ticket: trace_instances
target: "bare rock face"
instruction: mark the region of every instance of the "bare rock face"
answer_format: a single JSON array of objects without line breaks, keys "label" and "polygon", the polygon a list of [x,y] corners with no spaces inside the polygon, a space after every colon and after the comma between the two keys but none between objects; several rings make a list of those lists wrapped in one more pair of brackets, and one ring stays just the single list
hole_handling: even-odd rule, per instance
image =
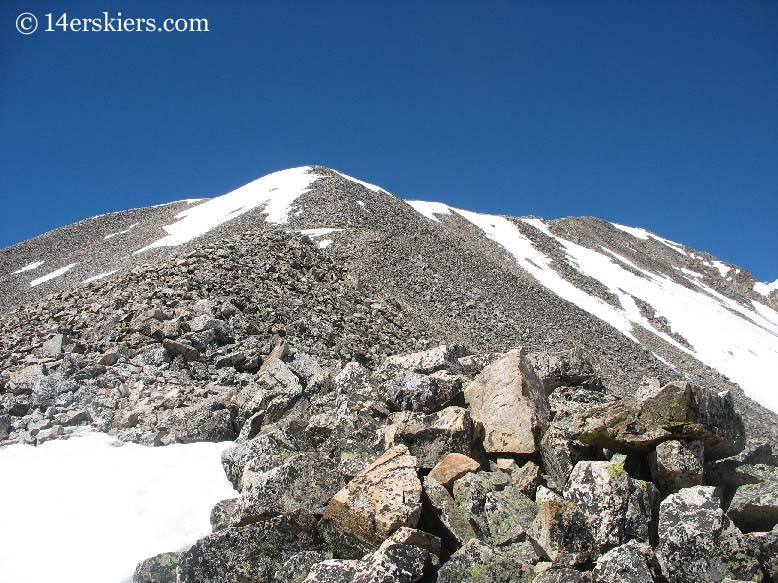
[{"label": "bare rock face", "polygon": [[379,438],[384,448],[389,448],[403,443],[416,458],[420,468],[433,468],[441,458],[448,453],[470,454],[473,440],[473,423],[467,410],[461,407],[447,407],[441,411],[427,415],[422,413],[405,411],[392,414],[390,424],[379,431]]},{"label": "bare rock face", "polygon": [[743,535],[730,521],[722,511],[716,489],[707,485],[683,489],[667,497],[660,505],[657,556],[663,575],[669,581],[681,583],[698,583],[702,581],[719,582],[726,578],[751,581],[762,581],[761,572],[757,560]]},{"label": "bare rock face", "polygon": [[429,473],[429,477],[435,480],[446,488],[451,487],[454,481],[468,473],[476,471],[480,468],[480,463],[468,456],[458,453],[449,453],[440,460]]},{"label": "bare rock face", "polygon": [[541,556],[557,565],[577,566],[584,565],[592,561],[598,554],[596,545],[586,516],[575,502],[558,498],[545,499],[539,506],[538,514],[530,527],[529,534],[537,546]]},{"label": "bare rock face", "polygon": [[744,532],[767,531],[775,527],[778,522],[778,481],[764,481],[759,483],[742,485],[738,487],[728,509],[727,514],[732,521]]},{"label": "bare rock face", "polygon": [[421,484],[416,473],[417,460],[404,445],[398,445],[388,450],[364,470],[355,476],[345,487],[335,494],[325,509],[321,526],[327,534],[340,533],[368,547],[376,546],[402,526],[416,527],[421,511]]},{"label": "bare rock face", "polygon": [[650,455],[649,460],[652,479],[663,492],[675,492],[683,488],[701,485],[703,481],[704,470],[703,445],[701,441],[681,441],[673,440],[660,443]]},{"label": "bare rock face", "polygon": [[535,454],[538,443],[548,424],[549,414],[548,404],[543,387],[522,350],[511,350],[504,357],[485,368],[466,388],[465,395],[475,421],[483,426],[483,448],[490,453]]},{"label": "bare rock face", "polygon": [[578,415],[572,424],[572,436],[584,443],[624,453],[649,451],[660,443],[673,439],[703,441],[705,460],[713,460],[735,455],[745,448],[745,431],[742,420],[735,410],[729,393],[716,393],[689,383],[679,381],[670,383],[638,400],[627,399],[594,407]]},{"label": "bare rock face", "polygon": [[632,479],[620,462],[584,461],[576,465],[565,488],[564,498],[576,502],[586,517],[586,521],[601,552],[625,543],[633,539],[648,542],[655,512],[659,501],[659,493],[653,483]]}]

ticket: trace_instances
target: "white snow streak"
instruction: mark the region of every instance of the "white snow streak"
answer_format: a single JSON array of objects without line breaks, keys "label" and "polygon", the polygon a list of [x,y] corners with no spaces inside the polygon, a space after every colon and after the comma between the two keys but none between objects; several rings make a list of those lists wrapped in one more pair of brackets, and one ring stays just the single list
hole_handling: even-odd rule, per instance
[{"label": "white snow streak", "polygon": [[406,200],[405,202],[414,208],[419,213],[433,221],[439,222],[435,215],[451,215],[451,207],[442,203],[411,200]]},{"label": "white snow streak", "polygon": [[326,235],[331,233],[338,232],[342,231],[344,229],[336,228],[316,228],[312,229],[299,230],[300,234],[309,236],[314,238]]},{"label": "white snow streak", "polygon": [[15,271],[11,272],[13,274],[18,274],[33,270],[39,267],[44,264],[44,261],[36,261],[29,264]]},{"label": "white snow streak", "polygon": [[260,206],[266,214],[266,222],[279,224],[287,221],[291,205],[300,196],[306,192],[319,175],[310,172],[311,168],[307,166],[281,171],[267,175],[224,195],[212,199],[184,211],[176,215],[178,222],[164,227],[168,235],[135,252],[137,254],[157,247],[178,246],[204,234],[220,225]]},{"label": "white snow streak", "polygon": [[84,282],[81,283],[88,283],[102,279],[110,276],[116,273],[117,273],[118,270],[115,270],[103,273],[88,278],[82,281]]},{"label": "white snow streak", "polygon": [[778,290],[778,279],[771,283],[756,282],[753,288],[755,292],[766,297],[770,295],[771,292]]},{"label": "white snow streak", "polygon": [[0,531],[0,561],[3,582],[26,583],[53,581],[88,583],[122,583],[130,581],[137,562],[161,552],[182,550],[210,532],[209,513],[215,502],[236,495],[224,474],[220,461],[221,452],[231,443],[209,443],[179,444],[156,448],[127,443],[123,445],[106,434],[83,432],[67,440],[50,441],[39,446],[13,445],[0,451],[0,492],[4,501],[3,527]]},{"label": "white snow streak", "polygon": [[650,238],[655,240],[663,244],[673,250],[683,255],[688,255],[681,245],[672,241],[661,237],[644,229],[622,225],[615,223],[610,223],[616,228],[624,232],[626,232],[639,239],[646,240]]},{"label": "white snow streak", "polygon": [[41,277],[30,282],[30,287],[34,287],[57,277],[65,273],[77,265],[77,263],[72,263],[54,271],[47,274]]},{"label": "white snow streak", "polygon": [[339,175],[344,178],[352,182],[359,184],[368,189],[372,191],[377,193],[384,192],[390,194],[392,194],[378,186],[364,181],[353,177],[339,171],[334,171]]},{"label": "white snow streak", "polygon": [[317,243],[319,248],[321,249],[325,249],[331,245],[333,241],[330,239],[322,239]]},{"label": "white snow streak", "polygon": [[108,240],[114,237],[128,233],[138,225],[140,223],[134,223],[124,230],[106,235],[103,240]]}]

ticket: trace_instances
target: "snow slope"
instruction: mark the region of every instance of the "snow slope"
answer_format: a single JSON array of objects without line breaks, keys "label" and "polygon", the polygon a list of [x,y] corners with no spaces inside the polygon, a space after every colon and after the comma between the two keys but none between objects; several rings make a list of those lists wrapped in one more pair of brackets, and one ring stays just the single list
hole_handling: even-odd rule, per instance
[{"label": "snow slope", "polygon": [[[565,253],[567,262],[579,272],[600,282],[619,299],[620,306],[615,306],[582,290],[556,272],[549,257],[537,248],[531,239],[524,235],[515,223],[504,217],[470,212],[439,203],[408,201],[421,215],[438,222],[437,216],[455,213],[467,220],[508,251],[519,265],[549,290],[615,327],[635,342],[639,342],[634,330],[641,328],[694,357],[738,383],[749,396],[774,411],[778,411],[778,390],[772,372],[778,362],[778,312],[754,300],[751,306],[744,306],[707,286],[692,273],[686,278],[691,285],[685,286],[664,275],[642,269],[617,253],[604,247],[598,252],[553,234],[541,219],[521,219],[560,244]],[[648,304],[655,310],[655,316],[666,318],[673,333],[682,336],[691,349],[671,335],[654,327],[641,311],[637,299]],[[689,255],[683,246],[640,229],[614,224],[619,229],[641,239],[653,238],[682,255]],[[724,276],[729,272],[729,266],[717,261],[711,264]]]},{"label": "snow slope", "polygon": [[0,529],[0,580],[17,583],[39,583],[45,581],[68,583],[130,583],[137,562],[161,552],[182,550],[211,532],[209,517],[212,506],[217,502],[237,495],[226,478],[220,462],[221,452],[231,443],[200,443],[153,448],[132,444],[122,444],[104,434],[85,431],[70,439],[51,441],[38,446],[12,445],[0,451],[0,498],[3,502],[3,523],[14,527]]}]

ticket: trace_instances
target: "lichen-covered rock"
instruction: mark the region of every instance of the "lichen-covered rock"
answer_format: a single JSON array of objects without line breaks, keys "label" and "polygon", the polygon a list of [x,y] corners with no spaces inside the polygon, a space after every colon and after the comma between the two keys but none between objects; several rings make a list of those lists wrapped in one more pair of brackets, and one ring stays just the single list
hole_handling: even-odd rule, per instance
[{"label": "lichen-covered rock", "polygon": [[583,572],[567,567],[560,567],[553,565],[551,567],[537,574],[532,581],[532,583],[591,583],[591,574],[588,572]]},{"label": "lichen-covered rock", "polygon": [[510,545],[503,547],[490,547],[476,539],[472,539],[454,553],[438,572],[437,577],[437,583],[529,583],[535,574],[524,545]]},{"label": "lichen-covered rock", "polygon": [[421,579],[430,565],[430,553],[425,549],[418,546],[401,544],[388,539],[374,552],[364,557],[358,562],[352,579],[353,583],[415,583]]},{"label": "lichen-covered rock", "polygon": [[556,497],[548,499],[539,504],[538,514],[530,527],[528,533],[537,546],[540,555],[558,565],[577,566],[584,565],[591,562],[598,554],[596,545],[586,516],[575,502]]},{"label": "lichen-covered rock", "polygon": [[449,453],[461,453],[466,455],[470,453],[473,440],[473,423],[467,410],[461,407],[447,407],[441,411],[427,415],[422,413],[405,411],[392,414],[390,424],[379,430],[379,439],[384,449],[403,444],[417,458],[418,468],[433,468],[443,456]]},{"label": "lichen-covered rock", "polygon": [[601,553],[634,539],[649,542],[654,517],[659,500],[659,493],[653,483],[632,479],[619,462],[585,461],[576,465],[568,481],[564,491],[564,497],[576,503],[585,516],[595,541]]},{"label": "lichen-covered rock", "polygon": [[288,558],[282,566],[276,571],[273,581],[280,583],[299,583],[305,580],[314,565],[328,559],[327,554],[319,551],[304,551],[294,554]]},{"label": "lichen-covered rock", "polygon": [[598,448],[583,444],[574,439],[553,422],[541,439],[539,446],[541,458],[544,467],[550,477],[559,488],[564,488],[573,469],[579,461],[595,459],[598,455]]},{"label": "lichen-covered rock", "polygon": [[442,553],[442,542],[439,537],[423,531],[406,527],[401,527],[390,536],[385,542],[391,542],[403,545],[415,546],[424,549],[429,553],[432,560],[433,566],[439,566],[439,559]]},{"label": "lichen-covered rock", "polygon": [[483,443],[485,451],[493,453],[534,454],[537,450],[537,445],[548,424],[549,412],[547,399],[542,385],[522,350],[517,349],[509,352],[502,358],[486,367],[465,389],[465,395],[474,420],[483,426]]},{"label": "lichen-covered rock", "polygon": [[511,482],[515,485],[518,490],[531,499],[535,498],[537,488],[542,484],[543,479],[542,470],[534,461],[529,461],[520,467],[513,469],[509,475]]},{"label": "lichen-covered rock", "polygon": [[659,444],[649,457],[649,462],[652,479],[661,491],[669,493],[685,488],[703,484],[704,467],[703,444],[699,441],[683,441],[671,440]]},{"label": "lichen-covered rock", "polygon": [[462,511],[446,488],[429,475],[423,478],[423,509],[422,522],[433,532],[439,533],[446,548],[449,552],[453,552],[470,539],[476,538],[476,534],[469,522],[468,518]]},{"label": "lichen-covered rock", "polygon": [[726,513],[739,529],[744,532],[763,531],[769,531],[778,524],[778,482],[772,481],[764,481],[759,483],[742,485],[738,487]]},{"label": "lichen-covered rock", "polygon": [[233,524],[239,525],[257,521],[274,515],[315,514],[323,514],[325,507],[334,494],[343,487],[344,482],[338,471],[337,465],[325,454],[312,452],[291,455],[282,465],[268,470],[255,470],[250,464],[244,471],[241,495],[238,500],[233,513]]},{"label": "lichen-covered rock", "polygon": [[234,509],[239,498],[231,498],[219,502],[212,508],[210,516],[210,523],[212,528],[212,532],[216,532],[229,526]]},{"label": "lichen-covered rock", "polygon": [[176,583],[176,569],[182,553],[176,552],[168,552],[159,554],[143,561],[138,564],[133,575],[132,583]]},{"label": "lichen-covered rock", "polygon": [[216,442],[233,440],[239,434],[236,421],[237,413],[237,408],[219,397],[212,397],[188,407],[182,407],[158,414],[158,430],[164,434],[162,444],[203,442],[202,441]]},{"label": "lichen-covered rock", "polygon": [[661,504],[659,517],[657,557],[663,576],[673,583],[698,583],[702,581],[718,582],[726,578],[754,581],[761,581],[761,571],[753,552],[742,534],[730,521],[722,511],[716,489],[707,485],[683,489],[667,497]]},{"label": "lichen-covered rock", "polygon": [[592,583],[653,583],[654,579],[650,569],[643,555],[634,543],[629,543],[613,548],[598,559],[592,573]]},{"label": "lichen-covered rock", "polygon": [[299,379],[292,371],[279,357],[265,362],[255,382],[247,386],[241,390],[236,400],[240,407],[244,417],[248,417],[259,411],[263,411],[265,423],[270,424],[282,418],[286,412],[290,410],[295,403],[303,394],[303,388]]},{"label": "lichen-covered rock", "polygon": [[778,581],[778,526],[769,532],[750,533],[745,536],[748,543],[764,572],[773,582]]},{"label": "lichen-covered rock", "polygon": [[745,429],[740,415],[736,412],[729,392],[719,393],[681,381],[669,383],[657,390],[649,392],[640,399],[627,399],[597,406],[579,414],[571,424],[571,434],[584,443],[624,453],[649,451],[661,442],[673,439],[698,440],[703,442],[705,459],[713,460],[735,455],[745,447]]},{"label": "lichen-covered rock", "polygon": [[359,561],[355,560],[330,559],[315,564],[311,567],[309,573],[302,583],[353,583],[353,581]]},{"label": "lichen-covered rock", "polygon": [[245,467],[251,461],[253,471],[269,470],[282,464],[284,460],[296,452],[295,447],[281,431],[277,429],[265,433],[261,433],[253,438],[246,441],[239,441],[223,451],[221,457],[222,465],[227,477],[235,488],[240,491],[242,487],[242,479]]},{"label": "lichen-covered rock", "polygon": [[231,527],[202,538],[181,556],[178,568],[178,583],[255,583],[259,581],[274,581],[275,573],[294,555],[305,550],[320,551],[322,546],[313,529],[313,522],[303,524],[284,518],[274,518],[269,520],[241,527]]},{"label": "lichen-covered rock", "polygon": [[416,411],[424,413],[432,413],[445,407],[462,394],[462,377],[450,374],[446,371],[439,371],[429,375],[424,375],[408,371],[402,371],[382,384],[377,393],[392,411]]},{"label": "lichen-covered rock", "polygon": [[421,484],[416,473],[416,460],[404,445],[398,445],[388,450],[333,496],[326,508],[320,526],[330,542],[339,538],[341,534],[356,543],[349,554],[376,546],[401,526],[413,527],[417,525],[421,511]]},{"label": "lichen-covered rock", "polygon": [[454,481],[468,473],[476,471],[480,468],[480,463],[468,456],[460,453],[449,453],[442,458],[433,468],[429,473],[429,477],[446,487],[451,487]]},{"label": "lichen-covered rock", "polygon": [[582,385],[598,387],[600,383],[598,376],[590,359],[579,347],[570,350],[558,352],[537,352],[529,353],[527,357],[541,381],[547,394],[551,394],[554,389],[563,386],[577,386]]},{"label": "lichen-covered rock", "polygon": [[523,540],[529,527],[537,514],[537,505],[518,490],[503,472],[477,472],[467,474],[455,482],[453,489],[454,499],[473,527],[477,535],[489,545],[501,546]]}]

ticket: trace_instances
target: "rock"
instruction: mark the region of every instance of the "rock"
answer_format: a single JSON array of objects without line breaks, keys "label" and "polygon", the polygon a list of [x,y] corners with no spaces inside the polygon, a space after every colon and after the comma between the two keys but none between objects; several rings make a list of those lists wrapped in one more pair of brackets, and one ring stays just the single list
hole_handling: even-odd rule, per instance
[{"label": "rock", "polygon": [[429,475],[423,478],[423,498],[424,504],[423,509],[422,522],[430,532],[439,534],[447,551],[452,552],[469,540],[476,538],[476,534],[465,515],[446,488]]},{"label": "rock", "polygon": [[482,371],[485,367],[504,356],[504,353],[490,353],[475,355],[469,355],[458,358],[457,362],[464,372],[470,375],[476,375]]},{"label": "rock", "polygon": [[703,481],[703,453],[704,447],[701,441],[679,441],[674,440],[660,443],[649,457],[649,462],[652,479],[662,492],[671,493],[684,488],[701,485]]},{"label": "rock", "polygon": [[466,355],[467,351],[462,345],[442,345],[432,349],[404,355],[391,356],[385,359],[380,368],[383,372],[388,372],[400,370],[405,370],[423,374],[430,374],[442,369],[456,370],[458,366],[457,359]]},{"label": "rock", "polygon": [[221,458],[223,469],[234,488],[240,490],[244,469],[248,463],[252,462],[254,471],[269,470],[282,464],[285,459],[297,452],[294,446],[281,431],[278,429],[257,435],[254,439],[236,443],[222,452]]},{"label": "rock", "polygon": [[461,407],[447,407],[441,411],[427,415],[415,412],[400,412],[392,414],[391,423],[377,432],[380,442],[385,449],[401,444],[405,445],[417,459],[418,468],[433,468],[445,454],[452,453],[470,454],[473,440],[473,425],[468,411]]},{"label": "rock", "polygon": [[438,572],[437,577],[437,583],[519,583],[524,582],[528,583],[533,579],[534,571],[532,566],[527,560],[522,547],[514,545],[498,548],[489,547],[476,539],[472,539],[454,553]]},{"label": "rock", "polygon": [[12,420],[10,415],[0,414],[0,440],[7,439],[9,437],[12,424]]},{"label": "rock", "polygon": [[717,393],[686,382],[672,382],[655,391],[650,392],[638,401],[628,399],[596,406],[578,415],[571,425],[573,437],[585,443],[623,453],[638,452],[648,452],[662,442],[674,439],[703,441],[705,460],[713,460],[734,455],[745,448],[745,433],[742,420],[736,411],[729,392]]},{"label": "rock", "polygon": [[320,525],[331,541],[338,537],[332,535],[343,534],[356,542],[354,549],[374,547],[402,526],[416,527],[421,511],[421,484],[416,474],[416,460],[404,445],[398,445],[388,450],[364,470],[355,476],[345,487],[335,494],[327,506]]},{"label": "rock", "polygon": [[293,554],[276,572],[273,581],[281,582],[299,583],[305,580],[314,565],[328,558],[325,553],[314,551],[304,551]]},{"label": "rock", "polygon": [[245,468],[242,483],[242,491],[234,510],[233,521],[235,525],[241,525],[278,515],[313,514],[322,515],[328,502],[344,485],[336,464],[323,453],[308,452],[293,455],[285,460],[283,464],[269,470],[254,471],[250,464]]},{"label": "rock", "polygon": [[219,502],[212,508],[210,516],[210,523],[212,528],[212,532],[216,532],[225,528],[230,525],[231,517],[236,505],[238,498],[231,498]]},{"label": "rock", "polygon": [[137,566],[134,573],[132,583],[176,583],[176,569],[182,553],[176,552],[169,552],[160,554],[140,562]]},{"label": "rock", "polygon": [[106,366],[112,366],[116,364],[119,360],[120,356],[118,350],[111,350],[101,355],[97,362],[101,365]]},{"label": "rock", "polygon": [[255,382],[242,389],[238,396],[237,401],[246,418],[260,411],[264,411],[264,422],[270,424],[280,420],[294,405],[302,395],[304,391],[299,379],[282,360],[276,358],[265,363],[259,373]]},{"label": "rock", "polygon": [[585,516],[594,540],[601,553],[634,539],[649,542],[660,494],[653,483],[632,479],[620,463],[597,461],[585,461],[577,463],[564,489],[564,498],[575,502]]},{"label": "rock", "polygon": [[56,358],[61,356],[63,349],[64,336],[61,334],[55,334],[50,339],[43,343],[42,350],[42,356],[50,358]]},{"label": "rock", "polygon": [[480,463],[466,455],[459,453],[449,453],[438,462],[429,473],[429,477],[435,480],[445,487],[450,488],[455,480],[463,476],[467,473],[477,471],[480,467]]},{"label": "rock", "polygon": [[391,542],[404,545],[415,546],[426,550],[433,559],[433,562],[441,556],[442,552],[442,542],[439,537],[423,531],[406,527],[401,527],[390,536],[386,542]]},{"label": "rock", "polygon": [[416,411],[426,413],[431,413],[442,409],[462,393],[462,381],[460,377],[452,375],[445,371],[437,371],[430,376],[408,371],[402,371],[381,385],[378,394],[383,401],[392,411]]},{"label": "rock", "polygon": [[201,442],[203,441],[216,442],[233,440],[237,436],[236,419],[236,408],[225,403],[219,395],[201,401],[191,406],[174,409],[169,412],[158,414],[158,429],[168,434],[163,439],[164,444]]},{"label": "rock", "polygon": [[562,499],[548,499],[539,504],[538,513],[530,528],[528,533],[537,546],[538,554],[560,566],[577,566],[584,565],[592,561],[598,554],[596,545],[586,516],[575,502]]},{"label": "rock", "polygon": [[591,579],[590,573],[580,571],[567,567],[557,567],[553,567],[541,572],[535,576],[531,583],[590,583]]},{"label": "rock", "polygon": [[400,544],[391,540],[383,542],[377,551],[365,557],[357,563],[352,579],[353,583],[414,583],[421,580],[430,562],[430,555],[427,550],[417,546]]},{"label": "rock", "polygon": [[35,407],[43,407],[56,404],[59,402],[62,403],[62,396],[68,393],[74,393],[80,388],[78,383],[74,381],[57,374],[58,375],[39,376],[34,384],[32,392],[31,404]]},{"label": "rock", "polygon": [[453,489],[454,499],[473,527],[477,535],[489,545],[500,546],[524,540],[526,534],[538,512],[536,504],[515,488],[503,473],[483,472],[467,474],[455,482]]},{"label": "rock", "polygon": [[761,574],[758,563],[741,532],[734,526],[722,511],[716,489],[709,486],[698,486],[683,489],[662,501],[659,516],[657,558],[664,577],[671,581],[679,583],[698,583],[702,581],[720,582],[726,577],[737,579],[761,581]]},{"label": "rock", "polygon": [[541,439],[539,447],[543,466],[558,488],[564,488],[573,469],[579,461],[596,459],[601,451],[596,447],[585,445],[572,438],[555,424],[552,424]]},{"label": "rock", "polygon": [[750,533],[745,535],[748,543],[764,572],[773,582],[778,581],[778,530],[775,529],[770,532]]},{"label": "rock", "polygon": [[592,583],[653,583],[654,579],[650,569],[643,555],[634,543],[628,543],[612,549],[599,558],[592,573]]},{"label": "rock", "polygon": [[181,356],[186,361],[197,361],[200,357],[200,352],[194,347],[188,344],[167,338],[162,341],[162,344],[167,351],[172,357]]},{"label": "rock", "polygon": [[578,386],[582,385],[597,387],[601,384],[594,367],[588,357],[580,347],[565,351],[548,353],[544,352],[534,352],[527,355],[527,359],[533,367],[538,377],[543,384],[546,394],[550,394],[557,388],[563,386]]},{"label": "rock", "polygon": [[537,488],[542,484],[542,471],[540,467],[532,461],[528,461],[522,466],[511,471],[509,475],[511,482],[515,485],[518,490],[531,499],[535,498]]},{"label": "rock", "polygon": [[778,481],[766,481],[758,483],[742,485],[738,487],[726,513],[739,529],[744,532],[765,531],[770,530],[778,524]]},{"label": "rock", "polygon": [[31,392],[41,377],[43,377],[48,373],[42,364],[33,364],[18,370],[10,372],[7,386],[10,392],[16,394]]},{"label": "rock", "polygon": [[177,583],[253,583],[257,581],[273,581],[275,573],[293,556],[303,551],[321,551],[321,543],[312,531],[313,524],[300,524],[285,518],[274,518],[269,520],[241,527],[231,527],[202,538],[183,554],[179,562]]},{"label": "rock", "polygon": [[548,424],[549,410],[544,390],[534,371],[521,350],[512,350],[499,360],[488,366],[466,387],[465,394],[474,420],[483,426],[483,448],[489,453],[533,454],[537,451],[537,445]]}]

